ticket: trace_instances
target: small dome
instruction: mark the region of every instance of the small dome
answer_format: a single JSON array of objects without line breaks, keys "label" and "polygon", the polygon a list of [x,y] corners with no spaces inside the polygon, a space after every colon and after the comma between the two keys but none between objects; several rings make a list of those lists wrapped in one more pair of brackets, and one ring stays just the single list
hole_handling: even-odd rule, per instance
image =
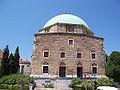
[{"label": "small dome", "polygon": [[88,28],[89,28],[87,24],[80,18],[74,15],[68,14],[63,14],[56,16],[51,19],[45,24],[43,28],[44,28],[51,25],[56,23],[60,23],[73,24],[77,24],[84,25]]}]

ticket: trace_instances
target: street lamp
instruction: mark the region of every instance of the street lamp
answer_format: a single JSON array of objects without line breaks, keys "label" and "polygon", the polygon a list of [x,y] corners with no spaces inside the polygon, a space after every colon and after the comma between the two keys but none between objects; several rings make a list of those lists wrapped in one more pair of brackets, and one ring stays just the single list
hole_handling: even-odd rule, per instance
[{"label": "street lamp", "polygon": [[87,90],[87,79],[86,81],[87,77],[86,78],[87,74],[85,72],[84,76],[85,82],[85,90]]},{"label": "street lamp", "polygon": [[94,78],[94,87],[96,90],[96,74],[93,74]]}]

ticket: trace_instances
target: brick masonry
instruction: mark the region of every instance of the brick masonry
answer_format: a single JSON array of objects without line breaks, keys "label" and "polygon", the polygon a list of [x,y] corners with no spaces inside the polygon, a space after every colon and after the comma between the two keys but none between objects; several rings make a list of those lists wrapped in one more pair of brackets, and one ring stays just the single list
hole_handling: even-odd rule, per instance
[{"label": "brick masonry", "polygon": [[[105,59],[105,55],[103,43],[103,38],[98,37],[94,36],[94,35],[91,31],[84,27],[80,25],[74,25],[74,32],[67,32],[66,29],[66,24],[62,24],[58,23],[54,25],[53,25],[50,27],[42,29],[39,33],[35,34],[34,39],[33,51],[32,55],[31,72],[32,75],[37,75],[44,76],[48,75],[52,76],[56,75],[57,77],[59,73],[59,67],[61,62],[65,63],[66,71],[66,76],[76,76],[77,74],[77,64],[80,63],[83,68],[83,74],[86,73],[89,75],[92,75],[91,68],[93,63],[97,64],[97,69],[98,67],[97,74],[100,75],[104,75],[105,67],[104,68]],[[47,62],[49,65],[49,69],[48,74],[44,74],[42,68],[42,66],[44,62]],[[43,55],[44,50],[48,50],[50,53],[50,54],[49,58],[44,58]],[[71,39],[74,41],[74,45],[72,46],[68,45],[68,40]],[[77,51],[81,52],[82,53],[81,58],[78,59],[76,56]],[[60,58],[60,54],[63,50],[65,53],[65,58],[63,59]],[[91,57],[91,53],[94,52],[96,55],[96,59],[93,60]],[[46,29],[47,31],[47,32],[45,31]],[[72,74],[71,72],[72,70]]]}]

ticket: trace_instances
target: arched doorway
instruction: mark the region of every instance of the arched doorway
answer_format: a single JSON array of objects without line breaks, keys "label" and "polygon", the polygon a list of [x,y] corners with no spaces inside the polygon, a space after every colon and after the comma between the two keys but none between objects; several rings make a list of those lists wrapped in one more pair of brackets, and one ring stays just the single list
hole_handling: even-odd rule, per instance
[{"label": "arched doorway", "polygon": [[59,68],[59,77],[66,77],[66,68],[65,63],[61,62],[59,65],[60,65]]},{"label": "arched doorway", "polygon": [[98,67],[96,63],[93,63],[92,66],[92,73],[93,75],[97,74],[98,71],[97,68]]},{"label": "arched doorway", "polygon": [[77,66],[77,77],[83,77],[83,68],[81,63],[78,63]]}]

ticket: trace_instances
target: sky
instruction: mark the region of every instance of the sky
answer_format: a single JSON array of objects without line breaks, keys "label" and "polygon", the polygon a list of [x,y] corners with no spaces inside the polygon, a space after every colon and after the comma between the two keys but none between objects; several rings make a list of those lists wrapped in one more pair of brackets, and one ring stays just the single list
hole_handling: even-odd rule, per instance
[{"label": "sky", "polygon": [[104,38],[104,45],[105,51],[108,55],[113,51],[120,51],[120,0],[0,0],[0,49],[4,49],[8,43],[10,51],[10,53],[14,53],[15,50],[18,45],[19,47],[20,53],[20,57],[22,58],[31,59],[33,44],[34,38],[34,34],[38,32],[45,24],[45,23],[53,17],[62,13],[67,12],[71,14],[75,15],[79,17],[85,21],[93,32],[94,32],[95,36],[99,36]]}]

